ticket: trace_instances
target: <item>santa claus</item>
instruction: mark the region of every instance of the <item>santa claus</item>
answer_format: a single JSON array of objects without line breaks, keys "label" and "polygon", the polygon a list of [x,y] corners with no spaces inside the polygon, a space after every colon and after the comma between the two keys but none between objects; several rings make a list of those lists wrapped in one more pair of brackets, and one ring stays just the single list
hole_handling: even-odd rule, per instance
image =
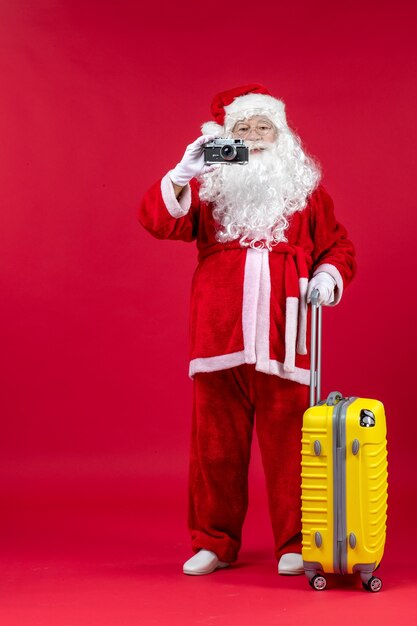
[{"label": "santa claus", "polygon": [[[194,555],[184,563],[183,572],[192,575],[207,574],[236,561],[241,544],[241,532],[248,504],[248,472],[253,428],[256,427],[265,475],[279,574],[302,574],[300,502],[300,436],[303,411],[308,407],[309,355],[307,350],[309,330],[307,305],[312,290],[318,288],[320,304],[336,305],[355,271],[354,250],[344,228],[335,219],[332,200],[320,184],[320,167],[307,155],[295,133],[288,126],[283,102],[271,96],[263,85],[251,84],[218,94],[211,105],[214,120],[202,125],[203,135],[187,147],[181,162],[148,191],[140,207],[139,218],[144,227],[157,238],[197,241],[198,265],[192,283],[189,372],[194,384],[194,394],[189,487],[189,527]],[[215,137],[244,139],[250,154],[248,165],[204,165],[204,145]]]}]

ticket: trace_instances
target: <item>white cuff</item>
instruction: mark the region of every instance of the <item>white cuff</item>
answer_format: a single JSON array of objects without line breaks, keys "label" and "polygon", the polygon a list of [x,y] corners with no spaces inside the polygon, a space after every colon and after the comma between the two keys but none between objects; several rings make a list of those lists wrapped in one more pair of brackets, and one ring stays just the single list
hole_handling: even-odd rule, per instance
[{"label": "white cuff", "polygon": [[343,280],[341,275],[338,269],[334,265],[325,263],[318,266],[314,271],[312,276],[316,276],[319,272],[327,272],[335,280],[336,284],[334,291],[334,297],[333,301],[329,306],[334,306],[340,302],[343,292]]},{"label": "white cuff", "polygon": [[176,198],[174,188],[168,172],[162,179],[161,184],[161,193],[166,207],[171,216],[177,219],[186,215],[189,211],[191,204],[191,190],[189,184],[185,186],[179,198]]}]

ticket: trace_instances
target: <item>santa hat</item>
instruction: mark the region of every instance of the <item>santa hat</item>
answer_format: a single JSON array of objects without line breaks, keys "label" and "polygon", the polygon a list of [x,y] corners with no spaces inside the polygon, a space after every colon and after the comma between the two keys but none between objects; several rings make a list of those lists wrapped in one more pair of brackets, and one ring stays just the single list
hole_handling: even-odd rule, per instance
[{"label": "santa hat", "polygon": [[287,123],[285,113],[285,106],[283,102],[271,96],[268,90],[262,84],[249,84],[219,93],[214,97],[211,107],[211,111],[215,121],[210,121],[203,124],[202,129],[203,134],[209,134],[217,136],[221,136],[230,132],[239,120],[246,119],[255,115],[261,115],[266,117],[279,129],[287,128]]}]

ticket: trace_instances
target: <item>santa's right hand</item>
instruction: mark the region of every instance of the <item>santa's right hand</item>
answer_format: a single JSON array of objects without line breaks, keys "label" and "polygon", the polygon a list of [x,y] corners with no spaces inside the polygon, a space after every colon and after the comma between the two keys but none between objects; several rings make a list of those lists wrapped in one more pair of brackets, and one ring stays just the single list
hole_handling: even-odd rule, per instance
[{"label": "santa's right hand", "polygon": [[172,182],[177,186],[184,187],[192,178],[197,177],[207,171],[208,167],[204,162],[204,145],[216,137],[213,135],[202,135],[187,147],[181,160],[174,169],[169,172],[169,176]]}]

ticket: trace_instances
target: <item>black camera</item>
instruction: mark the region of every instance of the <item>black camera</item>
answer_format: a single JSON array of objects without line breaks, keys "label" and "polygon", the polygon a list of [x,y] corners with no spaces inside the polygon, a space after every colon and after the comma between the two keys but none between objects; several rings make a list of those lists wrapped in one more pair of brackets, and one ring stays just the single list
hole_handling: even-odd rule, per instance
[{"label": "black camera", "polygon": [[242,139],[227,139],[217,138],[205,144],[204,149],[204,160],[206,164],[229,163],[247,164],[249,159],[249,150]]}]

